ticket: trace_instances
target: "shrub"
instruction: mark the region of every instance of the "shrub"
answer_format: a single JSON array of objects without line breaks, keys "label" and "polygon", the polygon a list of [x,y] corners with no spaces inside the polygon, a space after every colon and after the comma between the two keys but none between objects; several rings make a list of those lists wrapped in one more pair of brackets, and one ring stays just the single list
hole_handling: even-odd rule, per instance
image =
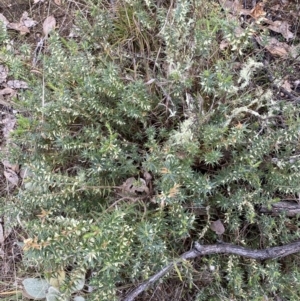
[{"label": "shrub", "polygon": [[[19,162],[30,171],[22,189],[18,190],[11,200],[5,202],[4,212],[13,218],[18,215],[29,234],[24,247],[27,265],[34,263],[43,274],[73,269],[93,272],[87,282],[96,288],[88,297],[92,300],[117,300],[123,285],[145,279],[163,267],[170,259],[187,250],[193,240],[200,240],[204,243],[214,243],[217,237],[209,228],[211,221],[220,218],[225,222],[224,240],[236,244],[256,248],[279,245],[299,238],[299,233],[290,225],[298,225],[297,218],[288,218],[283,214],[277,217],[260,214],[258,209],[299,193],[299,162],[291,159],[299,150],[299,113],[297,105],[278,99],[267,85],[258,85],[254,80],[256,72],[264,67],[257,60],[255,50],[248,46],[241,50],[248,52],[249,60],[243,61],[239,46],[221,53],[218,46],[220,31],[227,35],[234,32],[234,27],[222,19],[223,14],[214,3],[206,1],[192,2],[183,0],[175,1],[173,5],[151,1],[117,1],[113,9],[90,0],[88,17],[78,13],[76,21],[81,35],[78,40],[66,39],[53,32],[47,44],[40,68],[41,74],[30,76],[31,88],[22,94],[19,102],[24,108],[26,115],[19,114],[19,126],[12,135],[18,150],[11,159]],[[299,265],[295,255],[283,260],[259,262],[233,256],[216,255],[200,260],[199,272],[205,273],[210,265],[214,267],[211,284],[198,287],[192,266],[178,267],[183,275],[192,274],[194,300],[241,300],[245,299],[260,300],[265,296],[295,299],[298,294]],[[138,181],[146,174],[151,176],[149,187],[140,194],[129,192],[124,183],[133,176]],[[59,288],[67,297],[70,293],[72,278]],[[11,69],[15,61],[8,55],[6,60]],[[232,45],[241,45],[231,35]],[[241,65],[240,72],[236,72],[236,60]],[[206,211],[206,215],[197,215],[198,210]],[[250,40],[247,35],[240,38]]]}]

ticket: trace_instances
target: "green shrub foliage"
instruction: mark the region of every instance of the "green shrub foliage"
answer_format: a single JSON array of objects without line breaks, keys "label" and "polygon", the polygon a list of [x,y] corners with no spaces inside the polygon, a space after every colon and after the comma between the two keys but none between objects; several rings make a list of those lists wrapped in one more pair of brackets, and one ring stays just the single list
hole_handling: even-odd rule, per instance
[{"label": "green shrub foliage", "polygon": [[[19,105],[23,107],[18,116],[18,126],[12,136],[16,149],[11,158],[20,163],[29,171],[22,187],[5,202],[2,210],[13,219],[17,216],[29,234],[24,246],[27,265],[34,265],[43,273],[54,273],[60,270],[74,268],[92,272],[87,281],[95,290],[86,296],[91,300],[117,300],[125,284],[141,281],[158,271],[169,261],[190,248],[192,242],[196,240],[206,244],[216,243],[217,237],[209,228],[211,221],[221,219],[225,225],[224,241],[257,249],[283,244],[299,238],[297,217],[262,215],[259,210],[283,199],[298,198],[300,192],[299,129],[300,123],[298,105],[278,98],[269,86],[267,80],[256,82],[255,75],[264,68],[250,42],[250,34],[239,38],[234,35],[235,25],[224,19],[225,14],[214,2],[178,0],[174,1],[130,0],[112,1],[113,7],[96,0],[88,2],[88,15],[83,15],[79,10],[76,20],[80,36],[75,39],[61,37],[56,33],[52,33],[38,67],[40,72],[30,74],[30,88],[19,96]],[[264,300],[278,296],[286,300],[297,300],[299,293],[299,263],[296,256],[263,262],[232,256],[215,255],[178,267],[184,281],[190,281],[190,294],[196,300]],[[134,177],[138,181],[146,171],[151,177],[148,193],[128,195],[119,187],[129,178]],[[25,68],[5,52],[6,64],[17,73]],[[220,35],[227,36],[232,46],[222,52],[219,48]],[[199,273],[209,273],[211,280],[206,285],[198,281]],[[71,279],[60,288],[68,295]],[[240,52],[247,53],[248,60],[244,60]],[[235,62],[240,62],[238,72]]]}]

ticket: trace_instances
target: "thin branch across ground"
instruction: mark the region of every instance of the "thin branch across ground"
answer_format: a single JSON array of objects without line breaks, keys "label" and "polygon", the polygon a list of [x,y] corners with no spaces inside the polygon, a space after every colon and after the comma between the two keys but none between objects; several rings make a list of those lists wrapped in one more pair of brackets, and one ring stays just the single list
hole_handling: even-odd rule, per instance
[{"label": "thin branch across ground", "polygon": [[281,246],[272,247],[260,250],[256,249],[251,249],[227,243],[223,243],[211,245],[202,245],[195,241],[194,247],[189,251],[183,254],[177,259],[170,263],[160,271],[151,277],[135,289],[125,297],[122,301],[133,301],[138,295],[147,290],[150,285],[154,283],[161,278],[176,265],[180,263],[185,260],[213,254],[232,254],[240,256],[257,260],[264,260],[268,259],[281,258],[296,253],[300,251],[300,240]]}]

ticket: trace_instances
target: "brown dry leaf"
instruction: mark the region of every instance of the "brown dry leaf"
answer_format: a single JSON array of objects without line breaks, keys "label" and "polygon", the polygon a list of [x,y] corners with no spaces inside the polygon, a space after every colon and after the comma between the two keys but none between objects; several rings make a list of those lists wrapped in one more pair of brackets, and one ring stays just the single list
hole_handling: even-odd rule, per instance
[{"label": "brown dry leaf", "polygon": [[12,115],[8,115],[8,116],[0,121],[0,124],[3,125],[4,125],[2,129],[2,133],[4,137],[4,138],[9,139],[10,134],[13,129],[14,129],[16,122],[16,117]]},{"label": "brown dry leaf", "polygon": [[222,50],[226,49],[229,45],[228,41],[226,40],[222,40],[219,46],[220,50]]},{"label": "brown dry leaf", "polygon": [[136,196],[142,194],[148,194],[149,192],[149,190],[144,179],[140,178],[141,179],[137,180],[133,177],[129,178],[121,185],[122,193],[129,195]]},{"label": "brown dry leaf", "polygon": [[0,65],[0,83],[1,83],[5,82],[8,75],[8,68],[4,65]]},{"label": "brown dry leaf", "polygon": [[234,29],[235,36],[238,37],[242,37],[244,35],[245,31],[242,27],[238,26]]},{"label": "brown dry leaf", "polygon": [[79,37],[80,35],[80,31],[79,27],[78,27],[74,25],[73,25],[71,29],[68,37],[73,38]]},{"label": "brown dry leaf", "polygon": [[33,19],[28,16],[28,12],[25,11],[22,15],[21,19],[20,20],[20,24],[21,24],[27,27],[28,28],[34,27],[38,22],[33,20]]},{"label": "brown dry leaf", "polygon": [[40,219],[44,219],[52,212],[48,211],[47,211],[43,209],[41,209],[41,213],[38,215],[37,215]]},{"label": "brown dry leaf", "polygon": [[[2,95],[0,94],[0,105],[6,107],[8,109],[12,109],[11,103],[3,98],[4,97],[1,97]],[[9,101],[9,98],[8,99]]]},{"label": "brown dry leaf", "polygon": [[287,91],[290,92],[292,91],[291,85],[289,81],[287,80],[285,80],[283,84],[280,86],[283,88]]},{"label": "brown dry leaf", "polygon": [[270,10],[277,11],[281,8],[280,5],[281,4],[277,4],[272,7],[270,7]]},{"label": "brown dry leaf", "polygon": [[240,10],[244,9],[243,8],[242,4],[237,0],[233,1],[225,0],[219,0],[220,3],[223,9],[227,10],[232,13],[235,14],[239,14]]},{"label": "brown dry leaf", "polygon": [[25,35],[26,33],[30,33],[29,29],[24,25],[19,23],[10,23],[6,26],[10,29],[12,29],[20,32],[21,35]]},{"label": "brown dry leaf", "polygon": [[9,24],[9,22],[3,14],[0,14],[0,21],[2,22],[5,27]]},{"label": "brown dry leaf", "polygon": [[50,32],[55,29],[56,24],[56,20],[53,15],[49,16],[45,19],[45,20],[43,24],[43,31],[45,38],[47,38]]},{"label": "brown dry leaf", "polygon": [[286,57],[288,55],[289,45],[282,43],[277,40],[276,41],[272,41],[270,44],[265,46],[265,47],[271,54],[276,55],[283,57]]},{"label": "brown dry leaf", "polygon": [[300,44],[296,45],[292,45],[289,50],[289,54],[295,59],[299,60],[300,58]]},{"label": "brown dry leaf", "polygon": [[222,220],[219,220],[212,222],[210,226],[211,230],[213,230],[217,235],[221,235],[225,232],[225,228],[222,222],[220,221]]},{"label": "brown dry leaf", "polygon": [[13,170],[13,171],[18,173],[20,168],[19,164],[13,164],[11,163],[7,160],[2,160],[2,163],[5,168]]},{"label": "brown dry leaf", "polygon": [[284,38],[288,41],[288,40],[293,38],[294,36],[294,34],[290,31],[289,30],[290,25],[285,21],[273,21],[268,27],[269,29],[278,33],[281,33]]},{"label": "brown dry leaf", "polygon": [[24,241],[23,250],[26,251],[32,249],[41,249],[42,245],[38,243],[38,240],[36,236],[33,240],[33,238],[24,239]]},{"label": "brown dry leaf", "polygon": [[10,88],[15,89],[28,89],[28,85],[25,81],[17,80],[11,80],[7,82],[7,86]]},{"label": "brown dry leaf", "polygon": [[143,176],[145,180],[147,185],[149,184],[152,178],[151,174],[149,172],[145,171],[144,170]]},{"label": "brown dry leaf", "polygon": [[293,84],[294,85],[294,89],[297,89],[300,84],[300,80],[295,80]]},{"label": "brown dry leaf", "polygon": [[19,179],[18,175],[14,171],[10,169],[6,169],[4,172],[4,177],[5,175],[6,180],[14,186],[17,186],[19,181]]},{"label": "brown dry leaf", "polygon": [[243,8],[243,6],[239,0],[236,0],[232,1],[226,0],[224,3],[226,7],[227,8],[234,12],[238,12],[239,13]]},{"label": "brown dry leaf", "polygon": [[271,54],[282,57],[287,57],[290,50],[290,46],[288,44],[280,42],[275,38],[270,38],[267,43],[268,44],[263,43],[260,37],[256,37],[256,41],[262,46],[266,48]]},{"label": "brown dry leaf", "polygon": [[22,16],[19,23],[9,23],[7,24],[7,28],[15,30],[20,32],[21,35],[23,35],[30,32],[29,28],[34,26],[38,23],[29,17],[27,12],[25,11]]},{"label": "brown dry leaf", "polygon": [[235,15],[250,15],[251,13],[251,11],[246,9],[243,9],[243,6],[239,0],[232,1],[226,0],[219,0],[219,2],[223,9],[226,10]]},{"label": "brown dry leaf", "polygon": [[259,4],[258,2],[252,10],[251,9],[250,15],[255,19],[259,19],[257,18],[264,17],[266,14],[267,13],[263,10],[264,6],[264,5],[261,1]]},{"label": "brown dry leaf", "polygon": [[180,185],[179,184],[175,184],[170,190],[168,196],[168,197],[172,197],[171,198],[177,195],[178,194]]},{"label": "brown dry leaf", "polygon": [[169,174],[170,173],[170,169],[169,171],[166,167],[162,167],[164,168],[161,168],[160,172],[163,174]]},{"label": "brown dry leaf", "polygon": [[7,87],[8,88],[5,88],[1,90],[0,91],[0,95],[9,95],[13,96],[16,95],[16,91],[11,88]]},{"label": "brown dry leaf", "polygon": [[61,0],[54,0],[54,3],[59,6],[61,5]]}]

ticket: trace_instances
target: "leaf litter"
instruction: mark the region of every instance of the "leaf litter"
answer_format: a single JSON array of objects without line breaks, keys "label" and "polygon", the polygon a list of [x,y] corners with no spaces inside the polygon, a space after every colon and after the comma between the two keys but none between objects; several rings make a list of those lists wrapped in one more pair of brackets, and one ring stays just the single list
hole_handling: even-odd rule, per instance
[{"label": "leaf litter", "polygon": [[[228,11],[229,14],[228,18],[236,21],[241,24],[236,27],[235,33],[236,37],[240,37],[245,33],[245,29],[242,25],[246,19],[241,19],[240,16],[247,16],[252,18],[246,22],[249,24],[256,22],[260,30],[264,30],[268,29],[273,32],[279,33],[284,37],[286,41],[292,40],[295,36],[293,32],[289,31],[291,26],[287,20],[271,20],[266,17],[267,13],[264,9],[264,3],[260,2],[255,5],[253,9],[244,9],[241,1],[237,0],[232,1],[226,0],[219,0],[220,4],[224,10]],[[299,45],[294,45],[290,46],[288,43],[281,42],[275,37],[271,36],[268,40],[263,41],[260,35],[260,31],[257,30],[252,32],[254,38],[255,38],[259,45],[266,49],[269,53],[275,56],[280,57],[286,58],[290,56],[295,59],[298,55]],[[223,39],[218,47],[222,50],[227,49],[230,45],[229,41]],[[274,11],[279,10],[280,6],[270,8]]]},{"label": "leaf litter", "polygon": [[[28,29],[37,25],[37,24],[38,23],[28,16],[28,12],[25,11],[20,19],[21,20],[17,23],[13,23],[15,22],[10,23],[10,22],[6,24],[7,28],[15,30],[20,32],[21,36],[22,35],[29,33],[30,33],[30,29]],[[6,23],[4,22],[3,22],[4,24]]]}]

